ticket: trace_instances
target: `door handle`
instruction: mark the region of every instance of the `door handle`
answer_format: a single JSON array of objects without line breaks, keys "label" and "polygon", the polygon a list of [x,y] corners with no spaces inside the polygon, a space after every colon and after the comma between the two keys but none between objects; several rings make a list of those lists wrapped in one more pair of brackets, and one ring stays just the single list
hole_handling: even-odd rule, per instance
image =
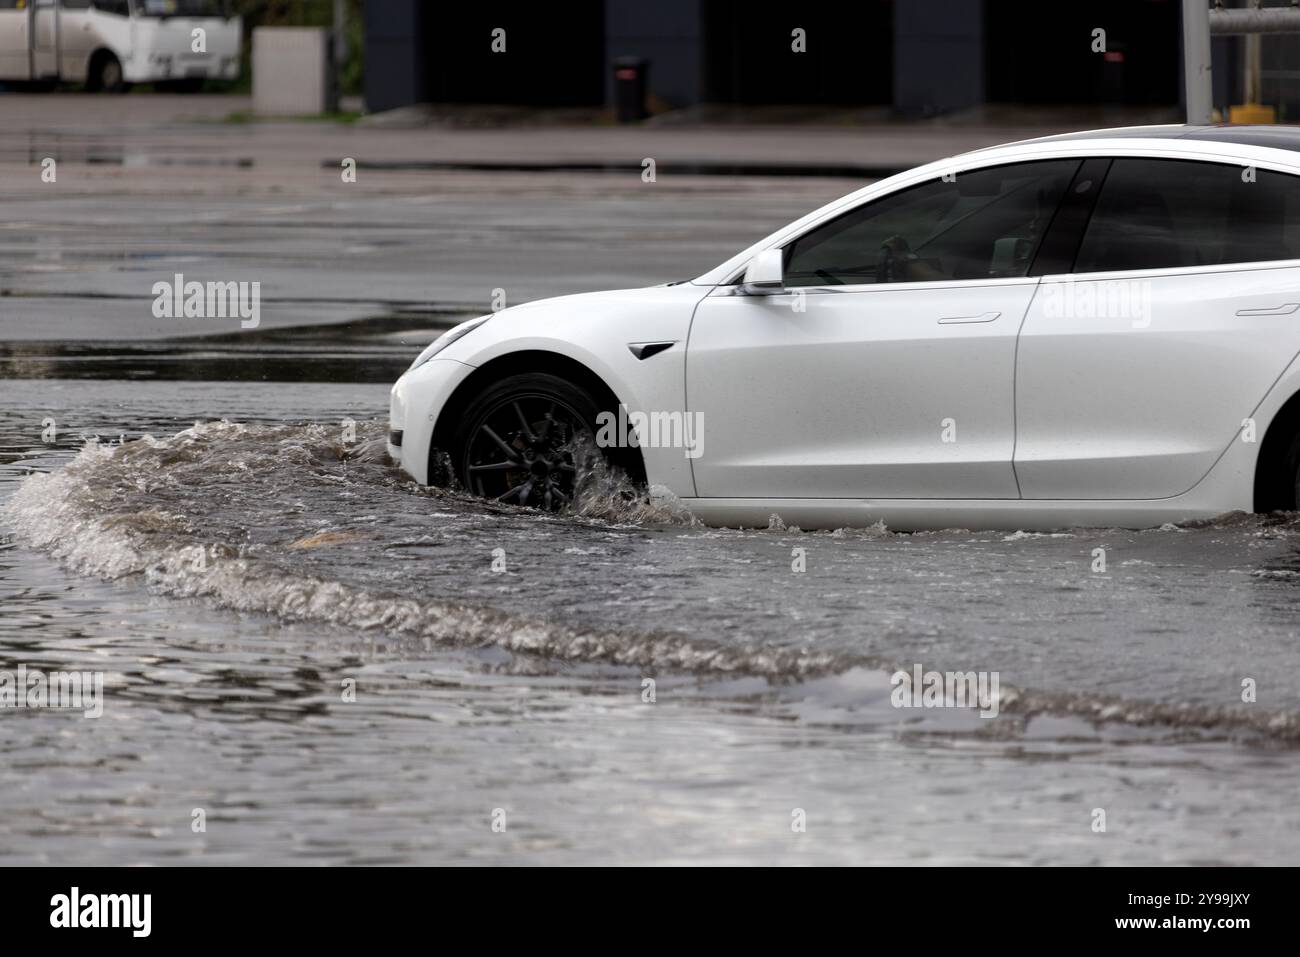
[{"label": "door handle", "polygon": [[944,317],[938,320],[939,324],[987,323],[996,319],[1000,316],[1000,312],[993,311],[971,316]]},{"label": "door handle", "polygon": [[1284,305],[1268,308],[1246,309],[1238,310],[1235,314],[1239,317],[1262,316],[1274,316],[1289,315],[1300,309],[1300,303],[1289,303]]}]

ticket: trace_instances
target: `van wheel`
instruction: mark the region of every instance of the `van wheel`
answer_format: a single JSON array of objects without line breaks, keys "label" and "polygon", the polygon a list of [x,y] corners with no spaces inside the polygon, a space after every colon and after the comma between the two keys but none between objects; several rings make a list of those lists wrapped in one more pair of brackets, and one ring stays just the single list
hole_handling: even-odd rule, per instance
[{"label": "van wheel", "polygon": [[129,84],[125,83],[121,63],[114,54],[105,51],[97,54],[90,68],[87,83],[87,90],[94,92],[100,91],[114,93],[126,92],[129,88]]}]

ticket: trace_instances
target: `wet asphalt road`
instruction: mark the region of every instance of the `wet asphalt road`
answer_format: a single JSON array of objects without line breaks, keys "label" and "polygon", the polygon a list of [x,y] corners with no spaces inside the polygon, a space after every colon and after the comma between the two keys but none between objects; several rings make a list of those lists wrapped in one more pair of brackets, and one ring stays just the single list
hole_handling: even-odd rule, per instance
[{"label": "wet asphalt road", "polygon": [[[203,158],[203,141],[239,132],[212,123],[207,129],[156,130],[142,158],[87,164],[75,152],[111,146],[111,133],[57,130],[70,158],[52,185],[11,145],[0,153],[0,505],[0,667],[99,669],[107,677],[104,717],[1,710],[0,863],[1293,863],[1300,852],[1296,585],[1299,532],[1293,522],[1228,519],[1207,527],[1153,531],[1079,530],[1053,535],[709,530],[669,510],[602,510],[554,518],[415,489],[380,454],[387,383],[436,329],[506,289],[508,300],[689,277],[855,182],[780,180],[418,171],[371,173],[349,186],[292,150],[256,163],[156,163],[158,156]],[[1015,692],[992,721],[960,709],[900,710],[889,705],[889,669],[909,666],[997,671]],[[263,329],[151,317],[150,286],[174,275],[264,282]],[[42,153],[49,131],[28,120],[22,150]],[[1106,575],[1089,568],[1098,544],[1111,554]],[[1241,701],[1242,678],[1257,682],[1257,701]],[[792,549],[807,551],[807,571],[792,571]],[[491,571],[499,547],[509,570]]]}]

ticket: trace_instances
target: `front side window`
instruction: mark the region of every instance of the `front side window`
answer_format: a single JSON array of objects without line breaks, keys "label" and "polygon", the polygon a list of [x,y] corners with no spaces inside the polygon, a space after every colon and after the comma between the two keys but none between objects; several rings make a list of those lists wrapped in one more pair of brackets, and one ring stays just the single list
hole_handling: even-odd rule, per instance
[{"label": "front side window", "polygon": [[957,173],[952,181],[935,180],[894,193],[853,210],[803,236],[786,247],[785,278],[787,287],[999,278],[1025,276],[1044,233],[1080,161],[1069,159],[1016,164]]},{"label": "front side window", "polygon": [[1118,158],[1112,163],[1073,267],[1076,273],[1101,271],[1208,266],[1233,263],[1300,258],[1300,179],[1289,175],[1237,165],[1181,160]]}]

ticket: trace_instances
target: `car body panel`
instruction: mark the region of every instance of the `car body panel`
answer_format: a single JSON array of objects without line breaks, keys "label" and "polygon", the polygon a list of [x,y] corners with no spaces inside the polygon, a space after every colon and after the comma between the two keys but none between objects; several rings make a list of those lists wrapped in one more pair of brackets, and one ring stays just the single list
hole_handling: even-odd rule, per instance
[{"label": "car body panel", "polygon": [[[1016,378],[1017,430],[1015,468],[1025,499],[1148,499],[1180,496],[1203,478],[1300,349],[1300,263],[1240,264],[1213,269],[1140,270],[1045,277],[1021,329]],[[1096,303],[1149,300],[1150,314],[1142,317],[1123,309],[1059,310],[1050,305],[1065,298],[1060,290],[1080,301]],[[1237,315],[1288,306],[1298,310],[1288,314]]]},{"label": "car body panel", "polygon": [[704,523],[732,527],[767,527],[775,515],[786,525],[809,529],[828,529],[870,526],[879,523],[896,530],[932,530],[957,528],[1044,531],[1076,527],[1148,528],[1215,518],[1227,513],[1252,511],[1256,464],[1266,427],[1290,399],[1300,393],[1300,356],[1296,356],[1250,415],[1258,424],[1258,435],[1236,434],[1196,486],[1177,496],[1144,500],[1126,500],[810,499],[685,498],[682,503]]},{"label": "car body panel", "polygon": [[1015,432],[1014,375],[1017,334],[1038,280],[1019,278],[963,282],[927,282],[833,287],[773,296],[711,295],[700,304],[691,330],[687,382],[688,407],[702,419],[709,436],[708,451],[693,462],[699,496],[1018,498],[1012,463]]},{"label": "car body panel", "polygon": [[[708,292],[686,282],[676,285],[567,296],[524,304],[499,311],[486,323],[447,347],[428,363],[403,375],[393,390],[408,393],[425,390],[424,380],[444,376],[446,370],[425,370],[430,363],[446,358],[474,369],[511,353],[530,351],[551,353],[576,361],[600,378],[630,411],[685,414],[686,341],[694,308]],[[690,459],[683,448],[649,447],[641,449],[650,481],[679,496],[695,495]],[[399,460],[419,481],[427,481],[428,440],[424,441],[424,460],[414,446],[403,449]],[[638,360],[628,345],[650,341],[674,343],[668,349]],[[389,417],[395,430],[412,420],[409,402]],[[436,420],[418,422],[418,430],[431,432]]]},{"label": "car body panel", "polygon": [[429,482],[429,460],[431,440],[438,418],[438,412],[461,384],[475,371],[473,366],[440,356],[430,359],[417,369],[403,375],[390,390],[390,430],[402,432],[403,440],[400,448],[389,442],[387,447],[390,457],[399,462],[405,471],[421,484]]},{"label": "car body panel", "polygon": [[1144,528],[1212,518],[1226,511],[1209,502],[1171,500],[1109,502],[936,499],[861,500],[841,499],[754,499],[710,498],[681,500],[683,505],[700,521],[709,525],[744,528],[769,528],[774,517],[787,526],[807,530],[869,527],[879,525],[895,531],[921,531],[951,529],[995,529],[1042,531],[1080,527]]}]

